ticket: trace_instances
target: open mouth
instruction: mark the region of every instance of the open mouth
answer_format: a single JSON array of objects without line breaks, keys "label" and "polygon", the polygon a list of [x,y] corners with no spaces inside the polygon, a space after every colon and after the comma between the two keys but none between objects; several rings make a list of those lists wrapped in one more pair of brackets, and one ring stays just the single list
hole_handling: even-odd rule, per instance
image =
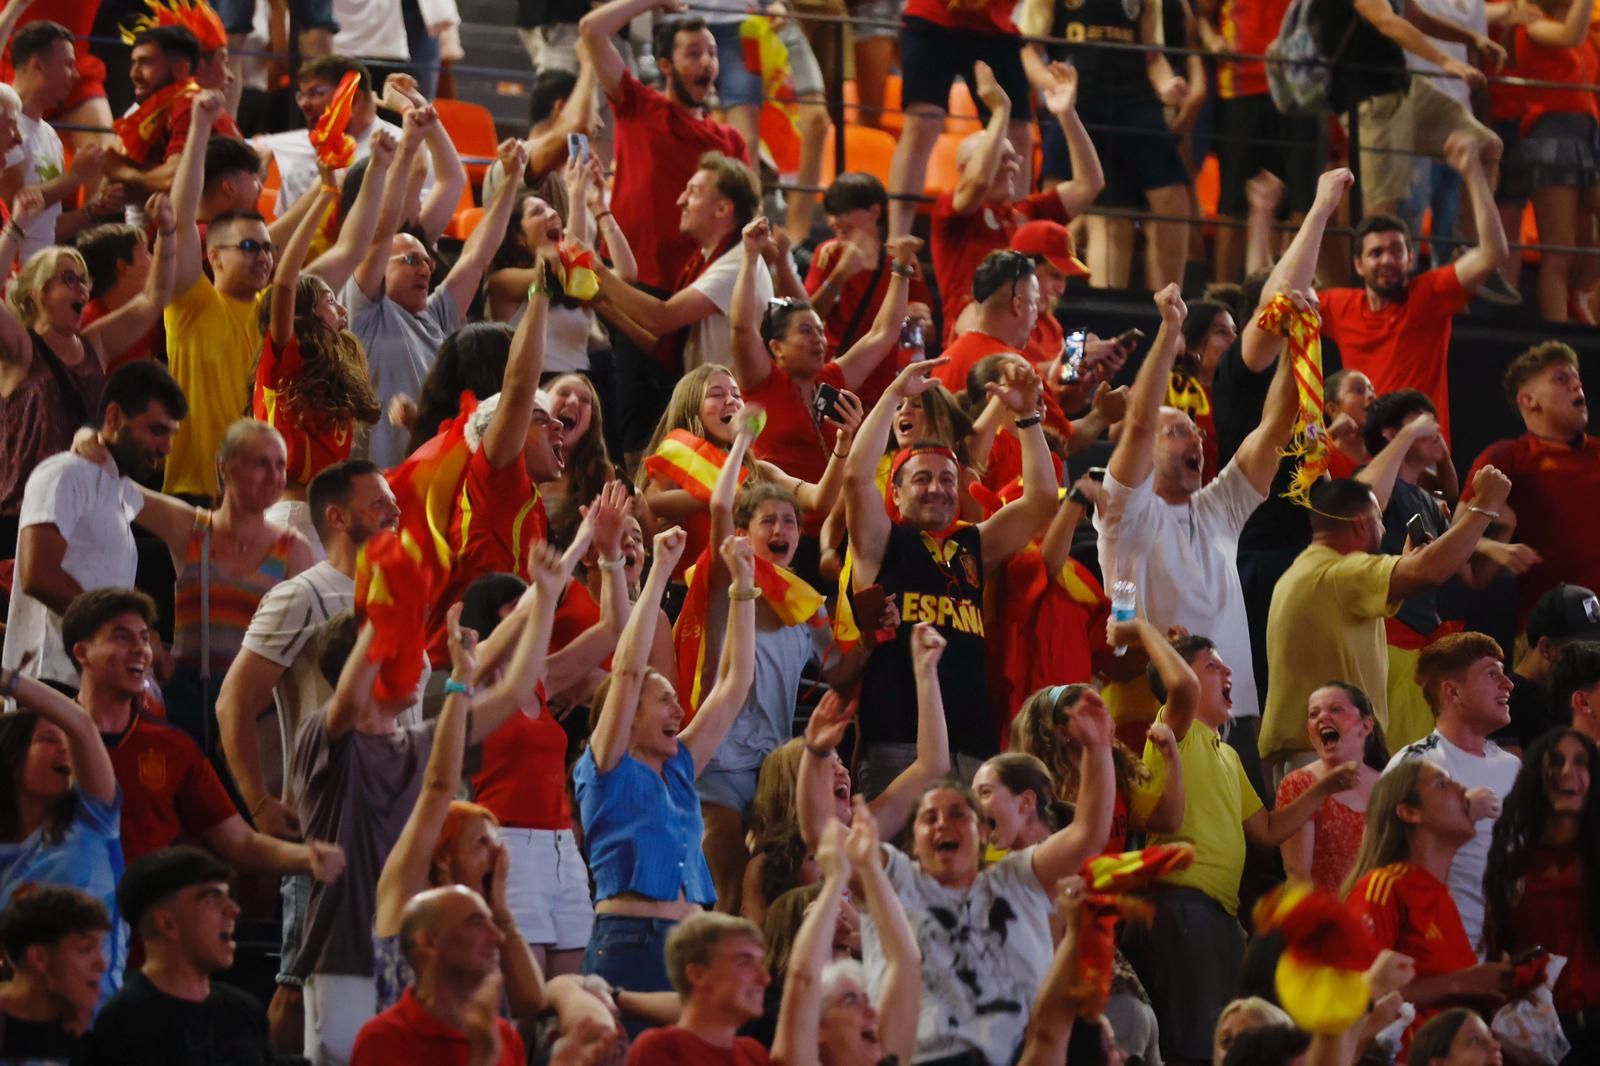
[{"label": "open mouth", "polygon": [[1197,455],[1193,455],[1184,457],[1183,464],[1186,469],[1197,474],[1201,472],[1203,463],[1203,456]]},{"label": "open mouth", "polygon": [[768,550],[771,555],[775,556],[782,556],[789,550],[790,546],[788,541],[780,539],[773,539],[768,542]]},{"label": "open mouth", "polygon": [[896,430],[901,437],[908,437],[915,431],[915,425],[913,421],[909,419],[902,419],[896,425]]},{"label": "open mouth", "polygon": [[557,414],[557,419],[564,431],[570,432],[577,427],[577,419],[570,413]]},{"label": "open mouth", "polygon": [[1222,696],[1225,702],[1230,706],[1232,705],[1232,687],[1231,682],[1223,684],[1222,691]]},{"label": "open mouth", "polygon": [[70,779],[72,772],[70,763],[58,763],[52,767],[52,772],[65,778]]},{"label": "open mouth", "polygon": [[951,839],[937,841],[934,845],[934,852],[942,857],[953,858],[959,854],[960,846],[958,841]]},{"label": "open mouth", "polygon": [[1318,734],[1319,740],[1328,748],[1336,747],[1341,737],[1339,731],[1331,727],[1323,727]]},{"label": "open mouth", "polygon": [[848,803],[851,799],[850,790],[848,783],[841,782],[836,784],[833,790],[833,794],[836,800]]}]

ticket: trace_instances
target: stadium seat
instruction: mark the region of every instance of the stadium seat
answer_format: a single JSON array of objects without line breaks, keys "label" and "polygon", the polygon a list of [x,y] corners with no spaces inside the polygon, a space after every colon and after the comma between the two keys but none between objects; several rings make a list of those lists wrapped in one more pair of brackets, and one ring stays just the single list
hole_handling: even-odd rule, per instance
[{"label": "stadium seat", "polygon": [[[860,125],[846,125],[845,130],[845,170],[871,173],[887,186],[890,166],[896,143],[894,136],[882,130]],[[825,186],[837,176],[834,165],[833,141],[830,137],[824,155],[821,181]]]},{"label": "stadium seat", "polygon": [[[434,102],[440,120],[450,137],[463,161],[476,158],[491,161],[495,158],[499,142],[493,116],[487,109],[479,105],[458,100],[439,99]],[[470,188],[480,188],[487,174],[490,162],[466,162],[465,167]]]},{"label": "stadium seat", "polygon": [[954,188],[961,176],[956,160],[959,145],[966,135],[946,132],[938,137],[928,163],[924,183],[924,194],[931,197],[937,197]]},{"label": "stadium seat", "polygon": [[964,81],[957,79],[952,84],[948,99],[945,129],[947,133],[969,134],[983,128],[974,99]]}]

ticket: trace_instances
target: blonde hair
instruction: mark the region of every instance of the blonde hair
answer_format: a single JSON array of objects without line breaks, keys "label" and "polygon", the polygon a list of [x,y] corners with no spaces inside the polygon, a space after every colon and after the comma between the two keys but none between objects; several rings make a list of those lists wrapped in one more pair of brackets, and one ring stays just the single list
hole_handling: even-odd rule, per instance
[{"label": "blonde hair", "polygon": [[784,835],[796,829],[794,806],[799,766],[804,748],[804,738],[794,738],[772,751],[761,763],[751,810],[749,837],[752,852],[763,839]]},{"label": "blonde hair", "polygon": [[63,256],[75,264],[88,280],[89,272],[83,256],[74,248],[58,245],[53,245],[40,250],[27,259],[19,271],[7,296],[7,301],[24,328],[33,329],[41,309],[35,295],[51,280]]},{"label": "blonde hair", "polygon": [[[731,370],[718,364],[704,364],[685,374],[676,384],[664,412],[643,453],[646,458],[655,454],[668,434],[679,429],[701,439],[709,439],[699,413],[711,379],[719,374],[727,376],[737,389],[737,380]],[[649,479],[642,462],[635,476],[636,484],[642,485]],[[748,454],[745,462],[752,476],[759,476],[759,469]]]},{"label": "blonde hair", "polygon": [[226,489],[225,471],[230,463],[236,458],[248,442],[258,437],[266,436],[272,438],[287,451],[286,445],[280,432],[268,423],[254,418],[239,418],[229,425],[219,445],[216,457],[216,469],[218,481],[218,501],[222,499]]},{"label": "blonde hair", "polygon": [[1365,827],[1360,848],[1350,871],[1340,891],[1340,896],[1348,896],[1359,880],[1369,872],[1408,859],[1415,827],[1398,816],[1398,808],[1401,804],[1416,805],[1420,803],[1420,781],[1423,768],[1430,765],[1424,759],[1414,758],[1403,761],[1382,775],[1374,786],[1368,800]]},{"label": "blonde hair", "polygon": [[687,968],[695,965],[704,966],[709,964],[719,944],[729,937],[744,937],[765,948],[765,940],[761,929],[747,919],[727,914],[712,912],[702,912],[690,915],[678,923],[668,935],[664,951],[666,968],[670,982],[682,1001],[687,1001],[693,990],[687,976]]}]

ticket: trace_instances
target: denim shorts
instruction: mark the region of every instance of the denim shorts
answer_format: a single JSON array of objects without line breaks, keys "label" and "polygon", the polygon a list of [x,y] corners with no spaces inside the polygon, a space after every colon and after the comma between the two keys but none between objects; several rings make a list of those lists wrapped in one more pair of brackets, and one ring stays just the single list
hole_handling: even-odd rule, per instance
[{"label": "denim shorts", "polygon": [[744,61],[739,22],[716,22],[709,26],[717,45],[719,64],[719,74],[716,88],[721,107],[726,108],[745,105],[759,105],[764,99],[763,84],[759,73],[750,71]]},{"label": "denim shorts", "polygon": [[[339,28],[333,14],[333,0],[292,0],[290,5],[293,20],[298,30],[321,29],[337,32]],[[217,0],[213,5],[229,35],[246,36],[251,32],[257,0]]]},{"label": "denim shorts", "polygon": [[696,790],[701,802],[726,807],[746,815],[753,804],[759,768],[747,770],[727,770],[709,765],[696,781]]}]

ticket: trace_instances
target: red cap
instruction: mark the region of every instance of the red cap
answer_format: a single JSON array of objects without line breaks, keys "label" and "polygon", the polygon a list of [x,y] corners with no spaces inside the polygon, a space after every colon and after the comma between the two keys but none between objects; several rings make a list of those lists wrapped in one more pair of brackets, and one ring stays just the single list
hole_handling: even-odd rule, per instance
[{"label": "red cap", "polygon": [[1011,249],[1032,256],[1040,257],[1069,277],[1090,275],[1090,270],[1077,256],[1073,239],[1068,229],[1062,224],[1047,220],[1033,220],[1024,224],[1013,235],[1010,242]]}]

